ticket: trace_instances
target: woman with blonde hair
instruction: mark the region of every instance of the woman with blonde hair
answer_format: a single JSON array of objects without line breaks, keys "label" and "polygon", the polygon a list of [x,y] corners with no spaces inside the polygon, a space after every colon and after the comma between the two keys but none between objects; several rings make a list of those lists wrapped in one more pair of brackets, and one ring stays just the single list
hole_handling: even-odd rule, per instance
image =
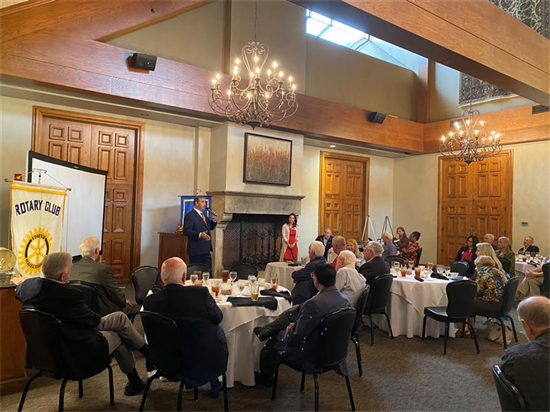
[{"label": "woman with blonde hair", "polygon": [[361,266],[364,262],[363,256],[359,248],[358,243],[354,238],[348,238],[346,242],[346,249],[350,251],[355,255],[357,260],[356,265],[357,268]]},{"label": "woman with blonde hair", "polygon": [[491,244],[484,242],[483,242],[476,244],[477,248],[476,254],[479,258],[479,256],[487,256],[491,257],[495,264],[494,266],[500,270],[503,270],[502,264],[498,258]]},{"label": "woman with blonde hair", "polygon": [[504,259],[510,262],[510,267],[508,273],[511,278],[515,277],[515,255],[511,248],[511,243],[509,238],[505,237],[499,237],[497,244],[498,248],[496,254],[499,259]]}]

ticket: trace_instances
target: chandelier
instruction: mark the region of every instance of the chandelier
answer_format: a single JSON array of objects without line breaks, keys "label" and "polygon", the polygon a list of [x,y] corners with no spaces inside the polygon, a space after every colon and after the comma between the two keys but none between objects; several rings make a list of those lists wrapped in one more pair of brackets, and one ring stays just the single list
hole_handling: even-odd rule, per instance
[{"label": "chandelier", "polygon": [[[209,105],[215,113],[241,125],[262,126],[268,126],[272,124],[294,114],[298,107],[295,92],[296,86],[293,82],[292,76],[288,76],[288,86],[284,85],[284,72],[280,68],[277,62],[273,61],[268,69],[264,71],[270,48],[265,44],[258,42],[256,34],[257,12],[257,2],[255,6],[254,41],[245,43],[242,49],[241,58],[235,58],[230,83],[226,90],[222,92],[221,83],[221,76],[218,72],[212,82],[211,94],[209,98]],[[244,77],[248,77],[248,81],[241,78],[241,71]]]}]

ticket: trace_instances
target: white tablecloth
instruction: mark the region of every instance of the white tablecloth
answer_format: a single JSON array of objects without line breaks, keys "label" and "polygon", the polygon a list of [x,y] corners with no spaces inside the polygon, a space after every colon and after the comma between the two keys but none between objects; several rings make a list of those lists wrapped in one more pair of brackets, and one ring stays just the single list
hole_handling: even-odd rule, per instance
[{"label": "white tablecloth", "polygon": [[294,282],[292,278],[292,273],[297,270],[304,268],[304,266],[290,266],[285,262],[271,262],[267,264],[265,271],[265,276],[266,282],[269,282],[270,277],[274,275],[278,275],[278,284],[288,289],[288,290],[292,290],[294,286]]},{"label": "white tablecloth", "polygon": [[523,280],[526,271],[529,270],[533,270],[537,267],[526,262],[520,261],[516,261],[515,264],[515,272],[518,277],[520,281]]},{"label": "white tablecloth", "polygon": [[[428,277],[422,282],[415,280],[413,276],[408,276],[404,278],[400,276],[393,279],[387,310],[391,323],[392,329],[394,336],[398,336],[403,335],[409,338],[416,336],[422,337],[422,332],[424,313],[424,308],[431,306],[447,306],[446,286],[450,282]],[[445,324],[428,318],[427,325],[426,336],[434,337],[436,338],[444,334]],[[387,323],[384,316],[377,315],[376,321],[379,326],[387,331]],[[455,332],[455,327],[452,323],[449,330],[449,336],[454,338]]]}]

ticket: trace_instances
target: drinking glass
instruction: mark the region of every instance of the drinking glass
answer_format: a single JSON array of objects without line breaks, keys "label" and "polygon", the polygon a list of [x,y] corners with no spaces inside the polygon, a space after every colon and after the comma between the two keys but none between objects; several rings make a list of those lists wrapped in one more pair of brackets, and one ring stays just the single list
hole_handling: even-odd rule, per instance
[{"label": "drinking glass", "polygon": [[277,291],[278,281],[278,279],[276,275],[275,276],[271,276],[270,280],[271,288],[276,291]]},{"label": "drinking glass", "polygon": [[245,281],[243,280],[239,280],[237,283],[238,288],[239,290],[239,294],[242,296],[244,288],[245,288]]},{"label": "drinking glass", "polygon": [[535,258],[537,254],[536,252],[530,252],[530,254],[531,258]]},{"label": "drinking glass", "polygon": [[402,277],[406,277],[407,271],[406,267],[402,267],[400,270],[401,274]]},{"label": "drinking glass", "polygon": [[190,276],[190,280],[192,285],[195,285],[196,284],[198,280],[198,276],[195,274],[194,274]]},{"label": "drinking glass", "polygon": [[393,264],[394,269],[399,270],[400,264],[398,261],[394,261]]},{"label": "drinking glass", "polygon": [[413,270],[415,270],[415,276],[418,277],[419,277],[421,273],[421,269],[418,267],[417,267]]},{"label": "drinking glass", "polygon": [[253,275],[249,275],[248,278],[248,280],[250,284],[258,282],[257,281],[257,277]]},{"label": "drinking glass", "polygon": [[414,268],[414,261],[410,260],[409,259],[408,264],[409,268],[412,269]]},{"label": "drinking glass", "polygon": [[213,280],[212,283],[212,292],[216,295],[214,296],[218,297],[220,290],[220,288],[221,284],[219,280]]},{"label": "drinking glass", "polygon": [[428,262],[427,265],[427,267],[428,271],[432,272],[434,264],[432,262]]},{"label": "drinking glass", "polygon": [[223,283],[227,283],[229,278],[229,271],[227,270],[222,270],[222,281]]},{"label": "drinking glass", "polygon": [[193,274],[198,276],[197,277],[199,280],[201,277],[201,271],[194,271]]},{"label": "drinking glass", "polygon": [[233,283],[237,280],[238,276],[238,275],[236,271],[233,271],[229,273],[231,279]]},{"label": "drinking glass", "polygon": [[438,265],[437,268],[437,273],[441,275],[442,274],[444,273],[444,266],[442,265]]},{"label": "drinking glass", "polygon": [[251,300],[253,301],[257,301],[259,297],[259,285],[256,283],[250,283],[249,288],[250,286]]},{"label": "drinking glass", "polygon": [[208,284],[208,282],[210,275],[208,272],[203,272],[202,275],[202,280],[204,284]]}]

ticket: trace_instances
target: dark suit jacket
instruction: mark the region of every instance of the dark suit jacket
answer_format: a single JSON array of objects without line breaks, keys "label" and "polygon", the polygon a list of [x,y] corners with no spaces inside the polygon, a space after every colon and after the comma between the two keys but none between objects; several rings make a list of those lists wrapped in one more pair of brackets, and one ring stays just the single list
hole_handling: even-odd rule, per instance
[{"label": "dark suit jacket", "polygon": [[295,285],[292,291],[292,302],[294,305],[302,303],[316,295],[318,292],[313,283],[313,279],[311,278],[311,274],[319,264],[327,264],[325,257],[317,257],[311,261],[303,268],[292,273],[292,277],[295,283]]},{"label": "dark suit jacket", "polygon": [[[332,246],[333,236],[330,236],[325,246],[324,258],[327,259],[328,255],[328,252]],[[314,240],[324,243],[324,235],[320,235]]]},{"label": "dark suit jacket", "polygon": [[514,346],[506,350],[502,359],[501,368],[506,377],[516,386],[526,402],[527,410],[534,411],[550,411],[549,393],[550,381],[549,377],[550,373],[550,363],[549,359],[550,349],[550,329],[547,329],[537,336],[536,340]]},{"label": "dark suit jacket", "polygon": [[223,314],[205,287],[187,286],[176,284],[168,284],[158,291],[146,297],[143,306],[145,310],[159,313],[172,319],[177,323],[180,336],[181,349],[183,356],[183,373],[186,382],[200,386],[215,379],[227,370],[228,352],[227,343],[224,331],[219,325],[223,318]]},{"label": "dark suit jacket", "polygon": [[84,257],[73,265],[71,272],[71,279],[94,284],[100,286],[98,289],[98,305],[99,315],[104,316],[114,312],[121,311],[126,308],[126,300],[124,292],[119,287],[114,278],[112,270],[108,265],[95,261],[89,257]]},{"label": "dark suit jacket", "polygon": [[[348,298],[337,290],[335,286],[331,286],[323,289],[320,293],[303,303],[300,309],[298,319],[282,341],[284,348],[280,353],[283,362],[301,371],[312,372],[316,370],[319,344],[321,334],[320,325],[323,317],[334,311],[351,306]],[[347,373],[342,365],[341,371]]]},{"label": "dark suit jacket", "polygon": [[104,358],[109,355],[107,342],[97,328],[101,320],[100,316],[89,308],[85,303],[82,292],[71,286],[53,280],[42,278],[32,278],[26,280],[16,287],[16,296],[22,303],[22,309],[36,309],[56,316],[62,323],[62,329],[64,346],[62,350],[67,361],[65,367],[69,368],[71,364],[78,362],[80,368],[89,371],[105,363]]},{"label": "dark suit jacket", "polygon": [[200,232],[205,232],[211,237],[211,230],[215,229],[217,222],[210,221],[206,215],[205,216],[207,223],[206,225],[204,222],[195,210],[192,210],[185,215],[183,233],[188,237],[187,250],[188,256],[209,254],[212,250],[211,242],[198,237]]},{"label": "dark suit jacket", "polygon": [[372,285],[375,279],[379,276],[384,274],[388,274],[390,270],[389,264],[380,257],[376,255],[370,262],[366,262],[359,268],[359,272],[364,276],[366,280],[368,285]]},{"label": "dark suit jacket", "polygon": [[[531,245],[527,248],[527,252],[532,252],[539,253],[540,251],[538,246],[534,245]],[[519,249],[518,254],[524,254],[524,247],[523,247]]]}]

